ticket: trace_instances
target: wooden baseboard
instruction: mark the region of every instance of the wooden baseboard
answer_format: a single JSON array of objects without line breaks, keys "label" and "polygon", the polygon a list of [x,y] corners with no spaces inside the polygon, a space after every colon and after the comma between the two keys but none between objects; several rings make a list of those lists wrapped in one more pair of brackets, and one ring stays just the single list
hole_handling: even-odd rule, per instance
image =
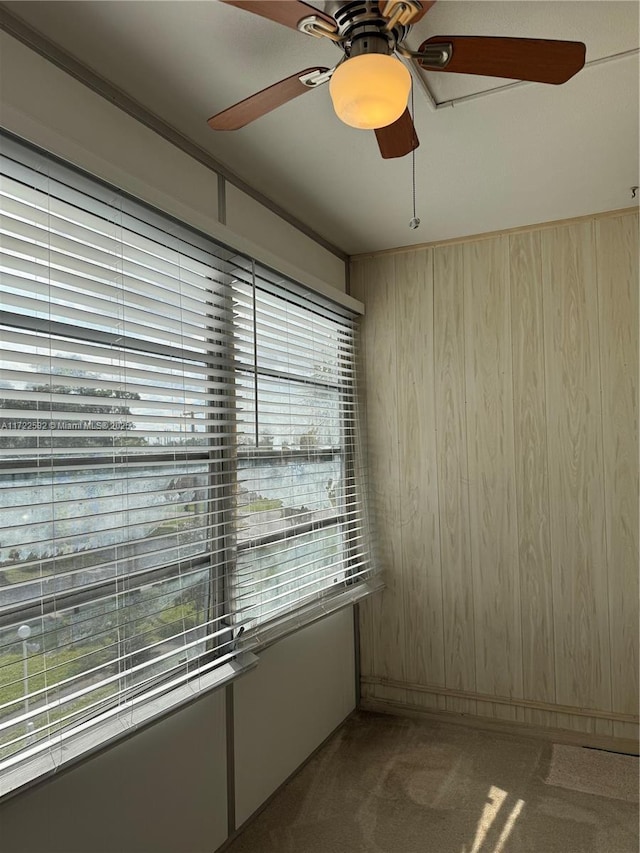
[{"label": "wooden baseboard", "polygon": [[[375,676],[361,676],[361,683],[366,688],[372,687],[375,692],[377,687],[394,691],[405,691],[408,697],[411,693],[419,695],[424,694],[433,698],[448,697],[491,707],[496,705],[510,708],[587,718],[592,721],[597,719],[612,723],[622,723],[637,727],[640,721],[637,715],[539,701],[515,697],[504,697],[492,694],[486,694],[474,691],[448,688],[440,685],[422,684]],[[370,698],[393,699],[388,696],[373,696]],[[476,716],[486,716],[481,713]]]},{"label": "wooden baseboard", "polygon": [[362,700],[359,707],[361,710],[467,726],[479,729],[542,739],[554,742],[600,749],[633,755],[640,755],[639,742],[635,740],[591,733],[536,726],[527,722],[501,720],[451,711],[435,711],[421,707],[391,700],[368,698]]}]

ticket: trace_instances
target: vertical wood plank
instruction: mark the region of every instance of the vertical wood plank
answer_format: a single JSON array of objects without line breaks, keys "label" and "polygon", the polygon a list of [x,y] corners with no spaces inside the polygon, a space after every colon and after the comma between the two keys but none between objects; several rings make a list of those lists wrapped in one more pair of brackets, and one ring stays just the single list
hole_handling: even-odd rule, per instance
[{"label": "vertical wood plank", "polygon": [[[596,221],[597,282],[598,286],[604,464],[604,474],[611,654],[612,705],[615,712],[638,714],[638,555],[639,549],[638,526],[639,505],[638,496],[638,309],[639,274],[638,267],[638,214]],[[628,736],[629,725],[613,723],[613,735]]]},{"label": "vertical wood plank", "polygon": [[398,460],[399,465],[401,536],[405,625],[406,677],[409,682],[444,686],[443,616],[438,511],[438,496],[434,400],[433,331],[433,286],[432,253],[429,249],[399,254],[395,258],[395,275],[397,342]]},{"label": "vertical wood plank", "polygon": [[[383,570],[386,588],[381,594],[373,596],[364,609],[365,631],[369,632],[365,621],[371,618],[373,634],[373,656],[370,674],[402,681],[406,680],[405,669],[406,647],[405,643],[404,604],[400,531],[399,462],[398,457],[396,308],[394,262],[393,257],[384,256],[365,261],[363,288],[366,311],[362,329],[364,342],[365,360],[364,380],[367,386],[366,405],[367,441],[369,456],[370,491],[376,535],[374,545]],[[383,699],[385,688],[376,686],[376,696]]]},{"label": "vertical wood plank", "polygon": [[[559,704],[611,709],[609,622],[606,563],[598,325],[598,302],[592,222],[547,229],[541,233],[543,269],[545,366],[547,394],[550,514],[553,578],[556,679],[556,697]],[[574,717],[570,722],[572,728],[589,730],[583,718]]]},{"label": "vertical wood plank", "polygon": [[[379,594],[363,600],[358,607],[359,651],[359,661],[361,677],[375,675],[375,645],[377,626],[376,620],[378,604],[377,600]],[[360,374],[360,411],[366,428],[368,382],[366,376],[367,354],[366,325],[363,317],[358,358],[358,367]],[[352,262],[350,270],[350,281],[351,293],[356,299],[366,303],[366,284],[368,273],[372,263],[369,259]],[[362,699],[368,698],[374,694],[369,685],[360,683]]]},{"label": "vertical wood plank", "polygon": [[[434,249],[434,337],[436,433],[443,599],[445,678],[446,686],[453,689],[476,691],[473,594],[469,533],[468,466],[466,440],[465,381],[465,352],[463,246],[446,246]],[[476,713],[476,701],[447,697],[446,709],[457,712]]]},{"label": "vertical wood plank", "polygon": [[[510,261],[512,360],[513,368],[513,400],[516,495],[522,629],[523,689],[525,698],[551,703],[555,703],[555,677],[552,573],[549,535],[549,499],[547,459],[542,282],[540,233],[534,231],[511,235],[509,239]],[[524,710],[525,722],[550,726],[556,726],[555,716],[547,711]]]},{"label": "vertical wood plank", "polygon": [[[504,236],[464,245],[467,420],[467,447],[469,460],[471,547],[474,594],[477,691],[506,697],[522,696],[522,671],[520,593],[515,498],[509,280],[508,238]],[[494,705],[494,716],[516,719],[516,710],[503,705]]]}]

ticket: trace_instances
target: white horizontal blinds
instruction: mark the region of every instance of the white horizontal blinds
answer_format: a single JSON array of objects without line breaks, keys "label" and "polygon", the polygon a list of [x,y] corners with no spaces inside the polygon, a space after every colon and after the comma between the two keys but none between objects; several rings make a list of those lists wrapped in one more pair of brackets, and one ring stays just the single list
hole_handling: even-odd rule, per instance
[{"label": "white horizontal blinds", "polygon": [[147,693],[164,689],[231,656],[230,615],[224,609],[220,568],[228,546],[230,517],[223,513],[234,481],[227,463],[234,438],[233,329],[229,286],[230,254],[157,217],[110,190],[55,165],[49,175],[47,161],[30,154],[22,160],[3,155],[0,191],[0,265],[2,305],[0,342],[0,763],[46,748],[77,728],[126,710]]},{"label": "white horizontal blinds", "polygon": [[45,752],[58,761],[64,741],[115,715],[124,729],[136,706],[187,681],[196,690],[198,676],[237,655],[237,628],[269,624],[271,631],[281,631],[278,620],[355,583],[369,571],[357,439],[355,368],[356,328],[349,314],[219,245],[117,192],[3,136],[0,167],[0,771]]},{"label": "white horizontal blinds", "polygon": [[358,484],[360,475],[353,451],[356,428],[355,347],[356,326],[352,318],[311,302],[290,283],[276,280],[265,271],[259,270],[254,279],[238,274],[233,285],[236,340],[238,429],[237,568],[233,580],[233,600],[238,619],[247,626],[266,622],[343,589],[369,571],[363,508]]}]

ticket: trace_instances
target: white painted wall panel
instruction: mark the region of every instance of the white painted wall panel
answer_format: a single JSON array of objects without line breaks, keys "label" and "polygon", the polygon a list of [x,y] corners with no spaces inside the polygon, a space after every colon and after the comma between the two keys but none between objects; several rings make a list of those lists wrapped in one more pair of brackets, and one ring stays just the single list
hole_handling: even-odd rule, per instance
[{"label": "white painted wall panel", "polygon": [[236,826],[240,826],[300,765],[345,718],[355,707],[353,608],[347,608],[283,640],[261,653],[259,665],[236,683],[234,690],[236,794]]},{"label": "white painted wall panel", "polygon": [[0,805],[0,849],[5,853],[78,853],[201,853],[215,850],[227,837],[226,745],[224,690],[211,693],[187,707],[78,765]]},{"label": "white painted wall panel", "polygon": [[210,232],[217,222],[217,176],[152,131],[10,36],[0,32],[0,120],[4,128],[146,201],[194,226]]},{"label": "white painted wall panel", "polygon": [[234,232],[250,240],[270,252],[283,257],[302,270],[326,282],[341,291],[345,291],[345,263],[337,257],[236,187],[226,183],[226,224]]}]

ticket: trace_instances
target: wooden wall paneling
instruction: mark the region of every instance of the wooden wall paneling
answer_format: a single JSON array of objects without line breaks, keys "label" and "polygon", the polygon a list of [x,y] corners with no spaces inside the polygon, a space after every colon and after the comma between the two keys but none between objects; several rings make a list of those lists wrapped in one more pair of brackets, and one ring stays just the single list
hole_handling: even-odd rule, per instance
[{"label": "wooden wall paneling", "polygon": [[[398,449],[400,482],[401,550],[402,554],[406,660],[405,673],[407,681],[421,684],[444,685],[442,586],[438,510],[438,492],[435,429],[433,340],[433,284],[432,251],[424,250],[395,256],[395,268],[397,365]],[[417,696],[427,707],[445,708],[445,698],[424,693]]]},{"label": "wooden wall paneling", "polygon": [[573,731],[585,732],[596,735],[613,736],[614,726],[618,726],[622,737],[627,738],[635,737],[637,741],[637,725],[599,717],[593,717],[583,714],[569,714],[558,711],[556,714],[557,726],[562,729]]},{"label": "wooden wall paneling", "polygon": [[366,305],[364,336],[367,413],[375,511],[388,590],[361,604],[363,697],[375,701],[498,718],[572,732],[571,737],[637,739],[638,659],[638,299],[637,213],[628,213],[362,260],[353,265],[352,290]]},{"label": "wooden wall paneling", "polygon": [[[544,312],[544,332],[550,504],[550,525],[553,581],[556,679],[556,697],[559,704],[594,708],[600,710],[611,709],[610,651],[603,484],[602,423],[601,417],[598,324],[598,299],[592,222],[546,230],[541,234]],[[572,728],[589,732],[589,721],[576,716],[565,722]]]},{"label": "wooden wall paneling", "polygon": [[[375,651],[374,647],[377,630],[377,623],[376,618],[379,593],[360,602],[358,609],[359,639],[359,663],[361,675],[372,675],[375,671]],[[367,297],[366,290],[366,284],[369,269],[373,266],[373,261],[369,259],[352,262],[350,269],[350,291],[353,296],[364,303]],[[367,396],[369,384],[366,375],[366,367],[368,362],[366,347],[366,330],[363,317],[360,339],[360,348],[358,364],[361,379],[360,384],[360,398],[361,416],[364,422],[364,428],[366,433]],[[369,685],[361,683],[362,699],[375,695]]]},{"label": "wooden wall paneling", "polygon": [[[464,268],[462,246],[457,245],[433,249],[434,281],[434,366],[437,467],[439,499],[439,525],[442,571],[445,675],[445,685],[452,689],[476,691],[473,590],[473,578],[471,568],[469,518],[468,465],[466,441],[465,382]],[[446,708],[450,711],[473,714],[478,709],[475,700],[446,697]]]},{"label": "wooden wall paneling", "polygon": [[[518,543],[515,492],[509,278],[509,245],[508,236],[464,245],[465,372],[467,399],[467,448],[469,465],[471,552],[474,596],[477,691],[504,697],[522,696],[522,661]],[[523,709],[495,704],[493,716],[509,719],[523,719]]]},{"label": "wooden wall paneling", "polygon": [[[637,744],[639,744],[640,736],[640,728],[638,723],[630,723],[614,721],[613,724],[613,729],[614,737],[633,741]],[[636,755],[640,750],[636,749]]]},{"label": "wooden wall paneling", "polygon": [[[638,517],[639,513],[638,490],[638,309],[639,272],[638,267],[638,214],[600,220],[595,223],[596,240],[603,431],[605,504],[611,653],[612,705],[614,711],[638,715]],[[614,723],[613,735],[628,737],[629,724]]]},{"label": "wooden wall paneling", "polygon": [[[513,402],[516,496],[522,630],[523,694],[525,698],[550,703],[555,703],[555,666],[554,651],[553,596],[549,531],[549,498],[547,458],[542,283],[540,232],[515,233],[509,237],[512,360],[513,374]],[[525,709],[524,716],[526,722],[554,727],[558,724],[555,714],[540,710]]]},{"label": "wooden wall paneling", "polygon": [[[372,507],[376,530],[376,545],[383,570],[386,589],[378,595],[372,596],[363,610],[364,620],[372,619],[372,630],[365,625],[364,638],[373,633],[372,674],[405,681],[405,641],[404,606],[400,529],[399,475],[397,405],[396,285],[394,271],[394,259],[384,257],[367,263],[364,268],[363,295],[353,294],[367,303],[362,330],[366,357],[365,365],[367,440],[369,456]],[[375,697],[387,698],[386,687],[375,686]]]}]

